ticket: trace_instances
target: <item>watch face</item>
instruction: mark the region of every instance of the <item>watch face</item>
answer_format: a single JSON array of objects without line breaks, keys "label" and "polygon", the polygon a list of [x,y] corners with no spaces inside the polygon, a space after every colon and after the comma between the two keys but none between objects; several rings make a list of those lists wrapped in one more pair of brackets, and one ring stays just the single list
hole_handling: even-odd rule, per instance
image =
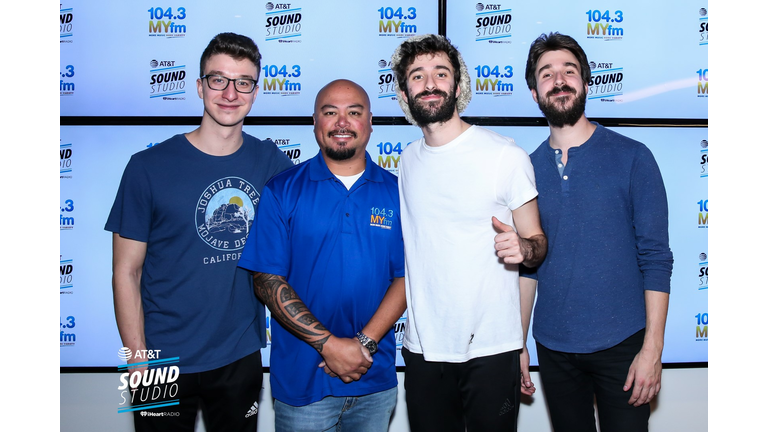
[{"label": "watch face", "polygon": [[375,354],[378,350],[378,347],[376,343],[372,340],[371,340],[365,345],[368,350],[369,350],[371,354]]}]

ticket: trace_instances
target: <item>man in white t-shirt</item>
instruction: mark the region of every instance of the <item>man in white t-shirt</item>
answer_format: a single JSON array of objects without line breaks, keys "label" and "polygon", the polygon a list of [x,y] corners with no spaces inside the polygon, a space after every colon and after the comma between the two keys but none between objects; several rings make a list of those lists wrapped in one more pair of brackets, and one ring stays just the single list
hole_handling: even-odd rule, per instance
[{"label": "man in white t-shirt", "polygon": [[408,316],[402,352],[405,363],[405,386],[410,426],[412,431],[515,431],[522,383],[522,393],[532,394],[525,343],[527,323],[521,323],[521,307],[531,309],[533,297],[520,298],[518,264],[537,266],[546,254],[547,242],[540,225],[533,168],[527,153],[508,138],[486,129],[468,124],[459,117],[471,98],[469,73],[457,49],[441,35],[420,35],[406,41],[398,47],[392,58],[392,68],[397,78],[399,102],[408,120],[421,128],[424,136],[408,146],[402,154],[399,171],[400,198],[406,261],[406,288]]}]

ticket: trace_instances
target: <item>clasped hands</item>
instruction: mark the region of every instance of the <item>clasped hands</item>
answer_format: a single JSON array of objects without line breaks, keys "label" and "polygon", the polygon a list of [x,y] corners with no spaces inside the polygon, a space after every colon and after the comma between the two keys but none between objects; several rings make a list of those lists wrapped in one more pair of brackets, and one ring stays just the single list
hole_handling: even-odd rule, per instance
[{"label": "clasped hands", "polygon": [[317,366],[324,369],[325,372],[332,377],[337,377],[345,383],[349,383],[359,380],[368,370],[372,365],[373,359],[368,349],[363,346],[357,338],[338,338],[332,335],[324,345],[321,354],[323,361]]}]

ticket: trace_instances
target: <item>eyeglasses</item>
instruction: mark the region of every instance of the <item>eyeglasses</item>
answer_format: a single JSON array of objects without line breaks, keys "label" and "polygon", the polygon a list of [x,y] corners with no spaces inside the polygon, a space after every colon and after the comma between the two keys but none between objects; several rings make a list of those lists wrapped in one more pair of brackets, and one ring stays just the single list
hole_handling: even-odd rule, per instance
[{"label": "eyeglasses", "polygon": [[232,79],[217,75],[205,75],[200,78],[205,79],[210,89],[218,91],[224,91],[228,86],[230,82],[234,82],[234,87],[237,92],[248,94],[253,92],[258,87],[255,80],[246,78],[240,78]]}]

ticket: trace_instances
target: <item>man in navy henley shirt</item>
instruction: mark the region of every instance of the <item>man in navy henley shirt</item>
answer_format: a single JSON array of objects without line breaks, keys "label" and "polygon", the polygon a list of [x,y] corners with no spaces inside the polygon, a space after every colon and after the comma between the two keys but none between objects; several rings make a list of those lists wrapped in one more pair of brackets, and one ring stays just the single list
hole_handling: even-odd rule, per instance
[{"label": "man in navy henley shirt", "polygon": [[596,431],[593,403],[596,399],[601,432],[647,431],[651,400],[659,393],[661,378],[661,361],[673,259],[668,240],[668,214],[666,194],[660,171],[649,149],[642,144],[589,121],[584,114],[590,71],[584,51],[572,37],[555,33],[539,37],[531,46],[526,69],[526,82],[550,126],[550,136],[531,155],[539,194],[538,199],[542,227],[550,243],[545,261],[531,273],[521,272],[521,294],[524,326],[528,325],[538,283],[533,335],[536,341],[542,384],[555,431]]}]

